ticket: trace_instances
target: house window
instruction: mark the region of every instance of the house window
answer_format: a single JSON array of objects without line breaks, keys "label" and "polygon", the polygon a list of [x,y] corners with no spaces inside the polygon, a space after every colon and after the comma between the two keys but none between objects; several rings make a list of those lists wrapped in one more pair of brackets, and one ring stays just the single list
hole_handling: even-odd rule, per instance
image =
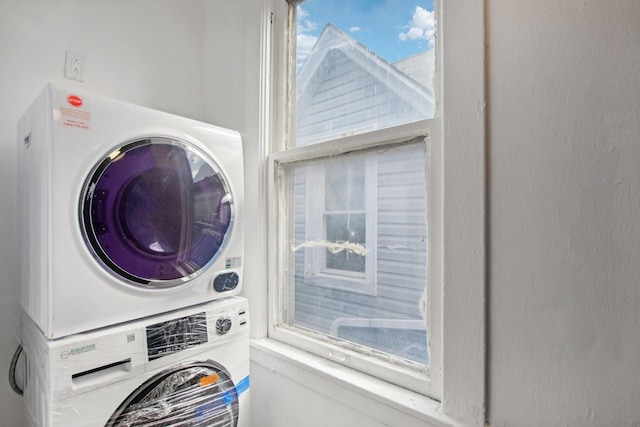
[{"label": "house window", "polygon": [[374,190],[377,180],[376,172],[377,168],[372,156],[360,154],[306,162],[305,166],[298,166],[294,177],[296,193],[293,197],[299,199],[301,203],[294,203],[298,232],[295,236],[296,245],[294,249],[300,262],[304,262],[299,281],[300,287],[304,284],[343,290],[372,295],[376,294],[376,203]]},{"label": "house window", "polygon": [[279,223],[271,237],[278,245],[272,262],[277,282],[269,336],[350,367],[438,399],[440,391],[432,385],[431,372],[438,360],[429,353],[440,345],[431,338],[428,327],[438,322],[429,308],[430,295],[436,284],[430,284],[429,178],[429,136],[438,126],[435,92],[435,18],[433,2],[398,1],[384,10],[372,2],[309,0],[292,2],[289,53],[290,62],[286,145],[271,155],[273,200],[272,217]]},{"label": "house window", "polygon": [[[352,274],[358,276],[365,273],[365,264],[366,254],[359,248],[365,248],[367,244],[366,235],[366,221],[365,196],[366,186],[364,165],[362,159],[355,159],[351,163],[338,161],[337,163],[326,165],[322,174],[324,178],[324,211],[323,215],[324,235],[326,241],[352,243],[353,247],[343,248],[327,248],[324,253],[323,269],[329,273],[348,275]],[[311,202],[317,199],[311,194]]]}]

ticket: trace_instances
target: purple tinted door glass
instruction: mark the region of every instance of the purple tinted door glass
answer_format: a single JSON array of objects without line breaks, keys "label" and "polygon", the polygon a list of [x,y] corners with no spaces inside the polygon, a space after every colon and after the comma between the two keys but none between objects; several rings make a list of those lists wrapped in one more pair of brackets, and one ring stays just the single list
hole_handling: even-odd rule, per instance
[{"label": "purple tinted door glass", "polygon": [[96,169],[88,184],[83,203],[83,223],[86,237],[93,251],[105,266],[118,275],[136,283],[158,286],[165,286],[180,283],[203,271],[221,250],[232,221],[231,197],[227,186],[215,164],[196,150],[176,141],[156,138],[132,143],[105,159]]},{"label": "purple tinted door glass", "polygon": [[183,218],[188,217],[189,201],[182,200],[186,192],[181,190],[184,184],[175,170],[166,168],[157,168],[145,172],[132,180],[123,191],[119,209],[120,221],[124,234],[134,246],[143,252],[153,256],[163,256],[176,253],[180,249],[183,230]]}]

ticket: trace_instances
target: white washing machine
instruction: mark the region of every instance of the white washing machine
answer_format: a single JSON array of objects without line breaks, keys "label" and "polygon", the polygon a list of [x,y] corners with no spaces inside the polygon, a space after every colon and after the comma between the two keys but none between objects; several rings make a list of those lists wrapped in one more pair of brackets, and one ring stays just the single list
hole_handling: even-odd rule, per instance
[{"label": "white washing machine", "polygon": [[190,426],[249,427],[249,330],[247,301],[241,297],[231,297],[193,307],[55,340],[46,340],[32,320],[25,316],[23,331],[23,343],[27,367],[24,391],[27,425],[43,427],[169,427]]},{"label": "white washing machine", "polygon": [[242,143],[238,132],[79,91],[48,85],[18,123],[18,194],[22,272],[22,307],[48,338],[56,338],[238,294],[242,285],[243,236],[243,193],[244,187]]}]

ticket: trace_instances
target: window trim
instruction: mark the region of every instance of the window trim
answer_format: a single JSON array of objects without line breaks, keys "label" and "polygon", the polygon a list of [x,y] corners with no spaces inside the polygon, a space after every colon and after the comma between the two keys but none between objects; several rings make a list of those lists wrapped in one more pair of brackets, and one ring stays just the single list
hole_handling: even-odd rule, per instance
[{"label": "window trim", "polygon": [[[288,233],[289,226],[288,218],[293,217],[285,192],[292,190],[292,182],[284,182],[281,169],[291,163],[332,157],[342,154],[420,141],[425,144],[427,162],[425,167],[430,179],[438,180],[437,167],[432,168],[429,162],[433,154],[429,142],[434,136],[440,134],[440,118],[434,118],[380,130],[367,134],[361,134],[305,146],[296,147],[272,153],[268,159],[270,173],[269,186],[269,223],[278,225],[269,229],[271,280],[269,288],[271,299],[268,328],[269,337],[373,376],[437,400],[441,398],[441,354],[438,332],[431,332],[431,328],[440,329],[440,305],[436,303],[440,298],[440,285],[429,289],[427,325],[430,362],[428,368],[420,364],[395,358],[391,361],[382,353],[370,348],[369,353],[379,357],[371,357],[359,350],[360,346],[317,333],[300,333],[298,328],[287,326],[293,321],[292,294],[294,288],[289,268],[293,263],[291,251],[287,244],[288,238],[281,238],[281,233]],[[428,268],[428,285],[434,280],[440,280],[437,269]],[[428,250],[428,264],[437,263],[438,251]],[[438,248],[440,239],[437,232],[430,231],[429,240]],[[429,219],[438,215],[427,207]]]},{"label": "window trim", "polygon": [[[438,150],[443,160],[430,172],[442,175],[443,193],[435,198],[441,202],[438,210],[443,218],[440,225],[445,232],[441,241],[442,253],[438,261],[443,267],[443,291],[436,305],[442,307],[442,328],[431,332],[440,334],[443,344],[442,355],[446,361],[441,373],[443,395],[441,404],[416,394],[411,400],[422,403],[412,407],[397,406],[397,410],[407,414],[417,412],[426,421],[441,425],[484,425],[486,394],[486,285],[486,219],[485,204],[486,174],[485,17],[485,0],[458,2],[436,0],[438,6],[440,75],[447,75],[436,85],[441,94],[439,108],[444,125],[443,131],[431,139],[438,142],[430,148]],[[287,69],[287,2],[283,0],[263,0],[263,19],[261,23],[260,62],[258,94],[259,102],[255,115],[257,142],[262,171],[258,188],[265,191],[266,196],[259,201],[265,212],[260,239],[264,243],[265,259],[256,260],[257,266],[267,279],[268,286],[245,286],[245,295],[249,297],[253,318],[266,319],[275,309],[273,298],[266,298],[277,286],[271,266],[275,265],[273,240],[269,240],[268,231],[273,229],[275,219],[269,216],[267,206],[273,202],[269,187],[271,170],[267,160],[269,153],[280,149],[283,144],[287,120],[284,107],[288,94],[282,72]],[[252,322],[252,351],[265,367],[286,374],[286,370],[301,366],[310,375],[304,380],[330,378],[334,385],[342,385],[342,394],[351,389],[362,400],[352,405],[358,410],[379,408],[378,403],[396,407],[385,383],[376,386],[373,378],[335,367],[322,360],[268,337],[267,322]],[[408,393],[401,401],[407,402],[412,394]],[[367,401],[376,402],[372,407]]]}]

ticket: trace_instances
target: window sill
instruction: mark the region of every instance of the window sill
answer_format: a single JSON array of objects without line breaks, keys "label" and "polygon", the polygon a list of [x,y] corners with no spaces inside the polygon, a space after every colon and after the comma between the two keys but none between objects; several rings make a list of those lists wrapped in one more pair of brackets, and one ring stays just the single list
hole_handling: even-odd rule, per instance
[{"label": "window sill", "polygon": [[[394,418],[393,412],[404,414],[430,426],[462,426],[465,425],[443,414],[440,403],[424,396],[340,365],[271,339],[257,339],[251,341],[251,362],[257,364],[304,386],[311,387],[317,392],[334,399],[338,399],[343,403],[362,413],[373,415],[382,420],[388,416],[392,423]],[[350,393],[354,395],[342,400],[341,395]]]}]

